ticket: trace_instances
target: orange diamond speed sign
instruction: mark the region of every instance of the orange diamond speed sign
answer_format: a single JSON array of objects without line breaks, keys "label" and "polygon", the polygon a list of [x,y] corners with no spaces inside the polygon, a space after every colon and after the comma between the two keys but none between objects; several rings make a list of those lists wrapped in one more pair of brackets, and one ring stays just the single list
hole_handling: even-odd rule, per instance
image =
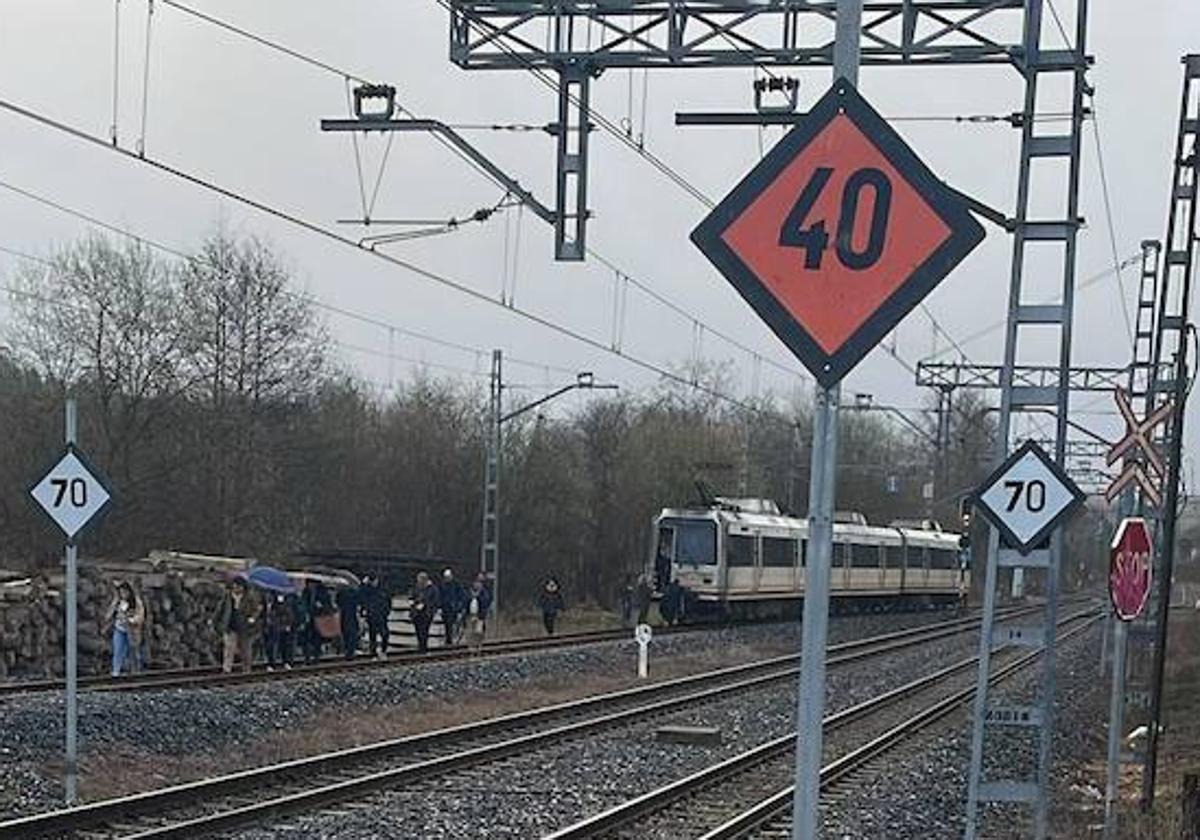
[{"label": "orange diamond speed sign", "polygon": [[825,388],[837,383],[984,238],[983,229],[969,213],[963,199],[943,184],[845,79],[840,79],[791,132],[767,155],[694,231],[691,239]]}]

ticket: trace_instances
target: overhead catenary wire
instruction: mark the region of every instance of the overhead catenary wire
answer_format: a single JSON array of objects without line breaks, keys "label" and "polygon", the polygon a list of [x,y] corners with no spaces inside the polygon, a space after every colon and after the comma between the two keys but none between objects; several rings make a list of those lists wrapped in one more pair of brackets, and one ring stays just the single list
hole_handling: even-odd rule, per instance
[{"label": "overhead catenary wire", "polygon": [[1097,112],[1093,93],[1092,102],[1092,118],[1093,138],[1095,147],[1108,235],[1115,276],[1118,287],[1120,310],[1130,343],[1134,343],[1134,331],[1128,308],[1129,302],[1122,276],[1121,262],[1118,253],[1117,238],[1104,159]]},{"label": "overhead catenary wire", "polygon": [[[371,83],[363,75],[339,68],[326,61],[308,55],[279,42],[265,37],[232,23],[196,9],[178,0],[159,0],[165,5],[199,20],[333,75],[364,84]],[[443,138],[435,134],[435,138],[466,163],[504,190],[504,185],[498,182],[458,149]],[[716,206],[714,202],[671,169],[671,174],[684,182],[679,185],[710,208]],[[624,139],[624,134],[605,116],[590,108],[590,115],[613,136]],[[684,317],[703,324],[707,330],[725,338],[721,333],[690,312]],[[788,368],[772,360],[771,365],[805,379],[805,374],[793,368]],[[414,112],[397,101],[396,106],[400,112],[414,116]],[[557,82],[547,77],[541,80],[557,90]],[[589,254],[598,260],[602,257],[596,249],[589,247]],[[684,310],[671,302],[670,307],[681,314]],[[655,298],[663,303],[667,298],[657,293]],[[606,261],[607,267],[613,267],[612,261]],[[759,352],[742,347],[749,353]]]},{"label": "overhead catenary wire", "polygon": [[[1117,272],[1134,264],[1141,259],[1141,251],[1122,259],[1116,266],[1104,269],[1086,278],[1077,285],[1076,291],[1082,291],[1101,282]],[[995,332],[1005,327],[1007,320],[999,320],[968,335],[960,340],[960,344],[970,344]],[[938,352],[924,357],[922,361],[930,361],[951,352],[951,348],[947,348]]]},{"label": "overhead catenary wire", "polygon": [[113,56],[112,63],[112,113],[110,129],[110,138],[113,145],[117,145],[119,138],[118,132],[119,114],[120,68],[120,34],[121,12],[121,0],[114,0]]},{"label": "overhead catenary wire", "polygon": [[[220,28],[330,73],[365,84],[369,81],[363,76],[338,68],[327,62],[304,54],[275,40],[269,39],[224,20],[194,9],[178,0],[161,0],[164,4]],[[617,124],[593,107],[589,107],[589,116],[601,129],[632,149],[708,208],[715,207],[715,202],[681,175],[644,149],[644,143],[634,143]],[[639,281],[630,278],[632,283],[664,305],[751,356],[762,354],[729,337]],[[949,120],[959,122],[1012,122],[1014,115],[959,115],[941,116],[918,115],[899,119],[924,120]],[[556,80],[532,65],[517,53],[502,43],[498,47],[521,61],[538,80],[556,92],[560,86]],[[922,310],[936,329],[961,352],[961,345],[936,320],[926,305],[922,304]],[[778,370],[806,379],[804,373],[768,358],[767,362]],[[628,277],[629,273],[618,268],[593,248],[588,247],[589,255]],[[890,356],[915,375],[915,368],[898,354],[894,348],[885,348]],[[444,144],[479,172],[479,167],[452,145]],[[1070,118],[1070,114],[1048,114],[1038,115],[1045,119]],[[398,103],[397,107],[404,113],[413,113]],[[573,95],[569,98],[578,106],[581,102]],[[445,0],[437,0],[443,7],[450,9]],[[533,126],[519,126],[523,130]]]},{"label": "overhead catenary wire", "polygon": [[148,155],[139,155],[119,147],[114,147],[105,140],[85,130],[15,103],[0,97],[0,109],[60,132],[86,143],[158,171],[325,239],[387,263],[415,276],[454,291],[463,296],[512,313],[522,319],[576,342],[620,359],[654,374],[665,380],[686,386],[734,406],[762,413],[761,408],[700,381],[692,381],[662,365],[627,353],[616,353],[602,341],[558,322],[549,317],[518,307],[507,307],[489,295],[448,276],[411,261],[381,251],[364,248],[353,240],[319,224],[246,195]]},{"label": "overhead catenary wire", "polygon": [[149,90],[151,71],[153,20],[154,16],[154,0],[147,0],[147,16],[146,20],[143,69],[140,133],[137,143],[137,150],[139,155],[145,155],[149,99]]},{"label": "overhead catenary wire", "polygon": [[[121,237],[184,261],[198,260],[197,256],[157,240],[139,234],[89,214],[0,179],[0,188],[80,220]],[[484,348],[454,341],[395,324],[375,316],[364,314],[322,300],[314,296],[286,289],[286,295],[338,316],[383,329],[437,346],[478,356],[491,351]],[[55,264],[53,260],[24,252],[4,245],[0,251],[53,268]],[[547,367],[546,362],[508,355],[506,362],[541,371]],[[4,285],[5,291],[38,299],[33,293]],[[554,370],[565,375],[574,375],[576,371],[562,366],[549,366]]]}]

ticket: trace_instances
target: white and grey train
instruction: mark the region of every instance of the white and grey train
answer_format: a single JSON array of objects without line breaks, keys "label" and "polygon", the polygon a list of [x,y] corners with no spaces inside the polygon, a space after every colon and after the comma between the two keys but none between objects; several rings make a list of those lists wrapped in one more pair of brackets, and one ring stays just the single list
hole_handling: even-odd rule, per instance
[{"label": "white and grey train", "polygon": [[[753,617],[798,613],[804,599],[808,538],[808,520],[786,516],[769,500],[720,498],[708,507],[663,509],[654,520],[655,535],[651,561],[656,588],[662,593],[672,581],[681,588],[689,614]],[[835,609],[914,609],[963,601],[970,586],[969,555],[959,534],[944,532],[932,521],[897,521],[886,527],[870,525],[860,514],[839,514],[835,521],[831,596]]]}]

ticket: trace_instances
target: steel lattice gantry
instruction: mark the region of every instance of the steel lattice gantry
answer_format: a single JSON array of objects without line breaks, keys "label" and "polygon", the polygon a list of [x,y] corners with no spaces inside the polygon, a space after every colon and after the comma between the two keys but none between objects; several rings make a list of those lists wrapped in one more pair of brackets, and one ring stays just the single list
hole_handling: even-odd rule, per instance
[{"label": "steel lattice gantry", "polygon": [[1156,511],[1147,499],[1141,503],[1148,516],[1158,520],[1155,583],[1144,618],[1131,625],[1131,662],[1144,661],[1152,653],[1152,671],[1148,675],[1133,667],[1129,676],[1131,696],[1142,700],[1141,687],[1149,689],[1146,717],[1149,738],[1145,754],[1132,756],[1144,760],[1142,803],[1147,808],[1153,803],[1162,710],[1162,689],[1180,485],[1180,468],[1184,412],[1192,372],[1187,361],[1191,286],[1200,237],[1200,80],[1200,54],[1183,57],[1183,85],[1175,147],[1172,152],[1172,178],[1166,236],[1163,243],[1150,388],[1146,399],[1149,412],[1168,402],[1175,406],[1169,419],[1155,439],[1169,450],[1163,507]]},{"label": "steel lattice gantry", "polygon": [[[1011,66],[1024,82],[1016,204],[1008,228],[1014,237],[1004,362],[999,372],[1001,407],[997,456],[1008,453],[1012,412],[1054,411],[1054,458],[1061,466],[1065,461],[1075,272],[1082,126],[1085,119],[1087,0],[1060,0],[1048,11],[1043,0],[864,0],[861,27],[861,64],[872,66]],[[586,253],[587,136],[592,127],[588,107],[590,82],[609,68],[792,67],[832,66],[838,13],[836,0],[438,0],[450,10],[450,57],[464,69],[518,69],[558,75],[556,253],[559,259],[583,259]],[[984,614],[967,809],[967,837],[977,836],[984,803],[997,803],[985,813],[1013,824],[1012,807],[1032,807],[1031,836],[1045,837],[1048,781],[1053,730],[1056,604],[1063,543],[1061,528],[1052,535],[1050,549],[1025,557],[1000,549],[995,530],[990,536],[984,595]],[[1047,604],[1041,626],[1010,635],[1044,647],[1041,684],[1029,715],[991,715],[997,706],[989,698],[992,644],[998,637],[995,616],[1000,566],[1043,574]],[[1038,761],[1035,778],[995,778],[984,758],[996,728],[1020,720]],[[1019,350],[1029,326],[1057,332],[1057,349],[1044,380],[1032,386],[1017,378]],[[1033,267],[1054,277],[1056,300],[1029,302],[1035,291],[1022,282]],[[1030,212],[1034,193],[1043,207],[1047,196],[1062,196],[1062,210],[1047,218]],[[1034,114],[1043,111],[1069,114],[1068,124],[1035,122]],[[1031,262],[1032,251],[1050,258]],[[1059,37],[1058,22],[1071,37]]]},{"label": "steel lattice gantry", "polygon": [[[580,261],[586,256],[589,135],[593,127],[588,118],[591,81],[609,68],[776,67],[832,66],[837,1],[771,0],[438,0],[450,10],[450,59],[464,69],[528,70],[558,75],[558,118],[552,129],[556,137],[555,253],[558,260]],[[892,0],[864,3],[861,33],[862,65],[1023,65],[1026,46],[1023,36],[1026,4],[1023,0]],[[1039,62],[1069,69],[1075,59],[1071,50],[1040,50]]]},{"label": "steel lattice gantry", "polygon": [[[917,367],[916,384],[920,386],[955,389],[960,388],[998,389],[1002,387],[1005,369],[1003,365],[990,365],[967,363],[946,363],[919,361]],[[1068,371],[1068,386],[1071,391],[1110,392],[1129,383],[1131,368],[1070,367]],[[1060,367],[1052,365],[1014,365],[1010,377],[1014,387],[1031,390],[1022,392],[1027,399],[1040,391],[1043,396],[1054,397],[1061,379]]]},{"label": "steel lattice gantry", "polygon": [[[1014,412],[1055,411],[1054,460],[1061,465],[1066,461],[1077,238],[1082,221],[1079,217],[1080,156],[1089,58],[1086,52],[1087,0],[1049,10],[1063,15],[1072,34],[1068,61],[1058,51],[1042,51],[1043,44],[1055,42],[1060,34],[1045,20],[1041,2],[1028,2],[1024,30],[1025,47],[1021,67],[1026,83],[1018,178],[1004,358],[1001,374],[1000,448],[1007,451]],[[1055,640],[1060,569],[1063,563],[1064,534],[1061,526],[1051,534],[1049,549],[1025,555],[1001,548],[998,532],[991,530],[984,590],[984,613],[973,727],[966,835],[971,840],[981,832],[982,818],[1013,818],[994,803],[1032,805],[1033,824],[1030,836],[1046,837],[1055,705]],[[1036,700],[1016,715],[990,714],[997,706],[988,698],[995,638],[1024,639],[1043,647],[1041,678]],[[995,613],[1000,567],[1011,567],[1017,593],[1025,571],[1043,574],[1046,603],[1040,627],[996,628]],[[1034,330],[1055,330],[1058,348],[1056,388],[1032,386],[1017,382],[1018,361]],[[989,745],[1027,736],[1037,760],[1033,779],[1024,771],[991,767],[985,758]],[[1056,294],[1053,302],[1026,302],[1033,294],[1027,275],[1035,271],[1055,277]],[[1071,114],[1066,129],[1038,127],[1030,117],[1039,107]],[[1064,195],[1060,216],[1034,216],[1030,196]],[[1027,720],[1031,725],[1013,733],[1007,720]]]}]

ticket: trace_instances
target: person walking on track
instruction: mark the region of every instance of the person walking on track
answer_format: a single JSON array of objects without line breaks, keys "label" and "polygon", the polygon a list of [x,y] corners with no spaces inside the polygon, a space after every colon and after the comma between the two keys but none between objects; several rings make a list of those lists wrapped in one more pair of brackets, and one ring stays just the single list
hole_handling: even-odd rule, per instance
[{"label": "person walking on track", "polygon": [[360,592],[360,598],[367,622],[370,655],[382,660],[386,659],[389,638],[388,619],[391,608],[390,596],[377,577],[370,575],[364,577]]},{"label": "person walking on track", "polygon": [[274,593],[269,596],[266,606],[265,625],[265,644],[269,670],[273,670],[276,666],[281,666],[286,670],[290,670],[293,664],[295,645],[295,634],[298,621],[298,611],[297,598],[294,594]]},{"label": "person walking on track", "polygon": [[548,636],[554,635],[557,616],[564,608],[564,604],[560,586],[558,582],[554,577],[550,577],[545,582],[539,595],[538,602],[542,615],[543,624]]},{"label": "person walking on track", "polygon": [[411,601],[410,614],[417,638],[419,652],[427,652],[430,629],[440,605],[439,588],[432,582],[428,574],[422,571],[418,573]]},{"label": "person walking on track", "polygon": [[235,658],[240,658],[243,672],[249,673],[252,667],[254,634],[258,631],[260,612],[258,599],[243,580],[234,580],[229,586],[218,609],[215,626],[223,641],[222,672],[232,673]]},{"label": "person walking on track", "polygon": [[486,586],[483,574],[479,573],[473,582],[469,593],[464,623],[465,637],[472,656],[480,655],[486,631],[487,616],[491,603],[491,593]]},{"label": "person walking on track", "polygon": [[440,606],[445,630],[444,643],[447,647],[457,643],[466,606],[467,597],[465,589],[455,577],[451,569],[447,568],[443,571],[443,577],[439,592],[440,598]]},{"label": "person walking on track", "polygon": [[128,582],[123,581],[118,585],[116,596],[106,612],[105,618],[112,631],[112,652],[111,673],[113,677],[119,676],[128,660],[130,673],[140,672],[140,657],[142,634],[146,615],[144,605]]}]

